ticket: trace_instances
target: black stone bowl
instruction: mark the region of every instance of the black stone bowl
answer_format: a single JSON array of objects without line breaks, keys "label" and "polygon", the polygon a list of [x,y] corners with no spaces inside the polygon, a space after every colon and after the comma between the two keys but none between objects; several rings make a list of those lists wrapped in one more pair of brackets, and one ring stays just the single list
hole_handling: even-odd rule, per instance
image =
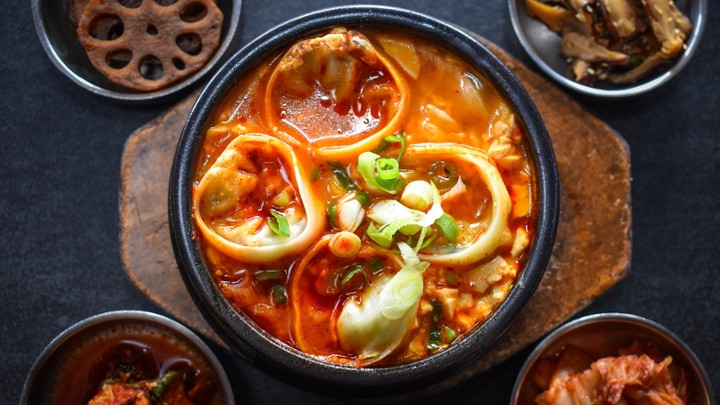
[{"label": "black stone bowl", "polygon": [[[180,270],[189,291],[206,320],[225,341],[244,358],[286,381],[308,388],[348,396],[375,396],[408,393],[450,379],[479,359],[510,326],[528,302],[540,281],[550,258],[557,228],[559,203],[558,178],[552,146],[540,115],[525,89],[502,62],[480,43],[462,30],[431,17],[402,9],[372,6],[349,6],[322,10],[293,19],[268,31],[236,53],[218,72],[203,91],[190,113],[179,142],[173,164],[169,189],[169,220],[173,244]],[[514,111],[529,141],[531,158],[537,177],[537,228],[526,265],[507,298],[484,323],[446,349],[422,360],[396,366],[359,368],[337,365],[321,361],[281,342],[259,328],[245,315],[237,311],[220,291],[208,269],[197,241],[191,206],[194,167],[204,133],[223,99],[239,78],[280,50],[309,35],[335,26],[358,27],[386,27],[411,33],[431,40],[464,60],[484,75],[498,90]]]}]

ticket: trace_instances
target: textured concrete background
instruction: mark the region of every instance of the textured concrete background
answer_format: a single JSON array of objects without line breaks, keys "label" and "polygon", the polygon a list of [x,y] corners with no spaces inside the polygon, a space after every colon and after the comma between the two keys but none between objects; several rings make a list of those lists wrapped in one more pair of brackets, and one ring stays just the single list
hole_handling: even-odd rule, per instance
[{"label": "textured concrete background", "polygon": [[[0,147],[0,396],[1,403],[16,403],[29,367],[47,344],[65,328],[86,317],[109,310],[138,309],[164,313],[134,286],[123,271],[119,249],[118,200],[122,148],[129,134],[171,106],[137,107],[120,105],[85,92],[56,70],[43,51],[34,30],[29,1],[5,2],[0,18],[2,49],[0,56],[0,112],[2,116]],[[584,310],[582,314],[610,311],[628,312],[648,317],[670,328],[691,346],[709,372],[716,393],[720,392],[720,269],[720,239],[716,233],[720,225],[720,94],[717,81],[720,28],[720,8],[712,1],[709,22],[697,54],[681,75],[657,91],[629,101],[601,102],[578,98],[581,104],[624,136],[632,153],[633,256],[630,273],[623,281]],[[534,68],[515,41],[505,1],[391,1],[380,2],[423,12],[475,31]],[[231,354],[215,348],[235,384],[235,396],[244,403],[331,403],[339,400],[314,394],[273,379]],[[506,404],[516,375],[529,351],[525,350],[504,363],[458,387],[418,402]],[[238,40],[241,46],[279,22],[314,9],[351,2],[314,0],[289,3],[281,0],[245,1]]]}]

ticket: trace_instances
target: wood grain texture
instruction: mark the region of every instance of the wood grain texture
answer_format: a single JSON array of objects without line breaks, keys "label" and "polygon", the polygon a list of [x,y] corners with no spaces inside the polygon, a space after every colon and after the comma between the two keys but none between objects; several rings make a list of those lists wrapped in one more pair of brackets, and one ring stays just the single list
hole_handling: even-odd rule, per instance
[{"label": "wood grain texture", "polygon": [[[519,319],[483,358],[460,375],[430,388],[434,390],[456,384],[502,361],[530,344],[563,322],[622,279],[629,267],[631,248],[630,173],[629,151],[625,141],[605,124],[584,110],[556,87],[532,72],[494,45],[485,43],[495,54],[506,63],[524,85],[538,107],[552,139],[557,161],[561,185],[560,222],[551,261],[539,288]],[[170,240],[167,219],[167,192],[170,169],[177,141],[186,117],[198,94],[194,94],[132,134],[127,143],[123,156],[121,202],[121,250],[127,273],[134,283],[154,301],[177,318],[204,335],[222,343],[201,316],[186,290],[177,268]]]}]

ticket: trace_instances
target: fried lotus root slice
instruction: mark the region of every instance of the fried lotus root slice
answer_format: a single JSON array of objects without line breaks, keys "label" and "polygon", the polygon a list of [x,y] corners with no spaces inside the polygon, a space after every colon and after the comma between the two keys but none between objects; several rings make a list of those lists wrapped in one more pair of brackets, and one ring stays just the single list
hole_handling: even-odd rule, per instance
[{"label": "fried lotus root slice", "polygon": [[[293,150],[289,145],[275,138],[262,134],[246,134],[239,136],[230,143],[197,184],[193,194],[193,209],[196,224],[205,241],[229,256],[250,263],[267,263],[289,255],[300,253],[315,241],[325,227],[325,203],[313,197],[308,176]],[[269,222],[279,222],[268,207],[286,223],[288,236],[274,230]],[[290,185],[284,179],[289,178]]]},{"label": "fried lotus root slice", "polygon": [[381,52],[361,33],[343,28],[336,28],[325,35],[303,40],[292,46],[279,61],[268,82],[265,101],[265,112],[271,125],[291,138],[305,138],[323,158],[343,159],[371,149],[379,143],[382,138],[397,132],[409,105],[409,89],[398,66]]},{"label": "fried lotus root slice", "polygon": [[[331,245],[333,238],[338,234],[330,234],[322,237],[302,256],[291,273],[288,285],[289,304],[291,308],[291,319],[292,339],[299,349],[306,353],[322,356],[333,356],[336,347],[341,343],[338,335],[337,318],[334,314],[337,310],[333,305],[322,305],[327,299],[326,294],[336,298],[342,291],[328,291],[326,286],[333,273],[337,271],[338,266],[350,264],[354,262],[368,260],[372,258],[380,258],[385,264],[386,270],[397,271],[403,266],[400,258],[394,254],[380,251],[368,244],[363,244],[357,254],[351,258],[341,258],[333,257]],[[349,361],[345,358],[328,357],[329,361],[344,363]]]},{"label": "fried lotus root slice", "polygon": [[408,146],[405,159],[419,158],[425,160],[454,160],[471,168],[473,177],[480,179],[486,186],[492,198],[491,209],[491,217],[486,229],[480,233],[469,243],[456,246],[450,253],[422,253],[417,255],[421,260],[436,264],[449,265],[466,265],[478,262],[488,257],[498,248],[512,242],[512,235],[509,229],[509,222],[512,205],[508,190],[498,170],[484,151],[474,148],[458,144],[444,143],[424,143]]},{"label": "fried lotus root slice", "polygon": [[213,0],[180,0],[168,5],[169,1],[145,0],[90,0],[85,7],[77,28],[77,34],[92,64],[114,84],[140,91],[152,91],[162,88],[199,70],[206,64],[215,52],[219,44],[223,18],[222,12]]}]

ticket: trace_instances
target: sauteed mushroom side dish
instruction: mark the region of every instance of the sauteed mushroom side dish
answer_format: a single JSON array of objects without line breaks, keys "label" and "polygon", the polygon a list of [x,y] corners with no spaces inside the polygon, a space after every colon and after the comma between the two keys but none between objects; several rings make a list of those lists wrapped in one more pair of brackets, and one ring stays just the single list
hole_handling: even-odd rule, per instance
[{"label": "sauteed mushroom side dish", "polygon": [[595,85],[599,80],[622,85],[636,82],[646,77],[656,68],[673,60],[683,52],[692,28],[690,20],[678,9],[672,0],[525,0],[528,11],[562,37],[561,53],[571,65],[574,80],[582,84]]}]

